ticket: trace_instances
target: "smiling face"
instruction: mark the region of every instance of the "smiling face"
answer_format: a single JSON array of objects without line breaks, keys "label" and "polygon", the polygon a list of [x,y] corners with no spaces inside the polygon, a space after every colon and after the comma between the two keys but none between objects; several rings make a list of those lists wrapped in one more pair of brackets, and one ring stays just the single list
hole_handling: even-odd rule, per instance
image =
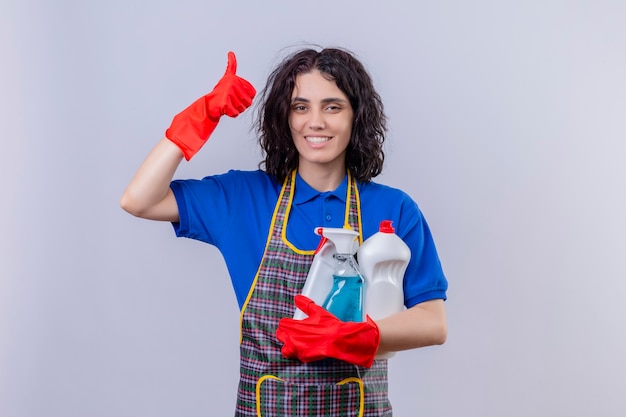
[{"label": "smiling face", "polygon": [[335,81],[326,79],[318,69],[297,76],[291,99],[291,106],[289,114],[289,125],[294,144],[299,154],[299,161],[298,170],[303,177],[310,176],[344,176],[346,171],[345,162],[346,149],[350,141],[353,119],[353,110],[348,98],[337,86]]}]

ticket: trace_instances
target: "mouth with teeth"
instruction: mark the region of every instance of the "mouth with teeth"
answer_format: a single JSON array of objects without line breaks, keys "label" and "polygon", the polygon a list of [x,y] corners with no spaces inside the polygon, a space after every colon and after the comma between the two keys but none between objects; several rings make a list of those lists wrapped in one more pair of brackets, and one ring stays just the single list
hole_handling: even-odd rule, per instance
[{"label": "mouth with teeth", "polygon": [[323,143],[328,141],[332,139],[332,137],[328,137],[324,136],[325,137],[310,136],[306,136],[305,138],[307,142],[315,144]]}]

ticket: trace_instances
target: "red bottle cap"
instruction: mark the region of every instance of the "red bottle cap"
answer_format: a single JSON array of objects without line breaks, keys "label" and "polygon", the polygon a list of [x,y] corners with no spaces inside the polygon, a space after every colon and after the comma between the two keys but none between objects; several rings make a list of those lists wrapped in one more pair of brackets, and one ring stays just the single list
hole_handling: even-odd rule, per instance
[{"label": "red bottle cap", "polygon": [[394,227],[392,225],[393,222],[390,220],[383,220],[382,222],[381,220],[379,227],[379,231],[383,233],[394,233],[395,231]]}]

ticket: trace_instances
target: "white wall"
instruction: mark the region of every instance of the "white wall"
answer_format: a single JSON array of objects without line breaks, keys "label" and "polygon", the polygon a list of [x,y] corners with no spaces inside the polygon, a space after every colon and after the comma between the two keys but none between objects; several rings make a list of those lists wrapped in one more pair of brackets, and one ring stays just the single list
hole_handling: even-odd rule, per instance
[{"label": "white wall", "polygon": [[[1,75],[0,80],[1,172],[3,179],[0,279],[0,415],[4,417],[231,416],[238,371],[238,310],[221,258],[212,247],[174,237],[171,226],[134,219],[119,208],[118,200],[131,175],[178,111],[211,88],[224,71],[228,49],[238,54],[239,73],[260,88],[285,47],[303,42],[345,46],[357,53],[370,69],[386,104],[391,123],[386,171],[378,180],[405,189],[419,202],[432,228],[449,281],[449,339],[445,346],[401,353],[391,361],[391,395],[397,416],[625,416],[626,350],[626,199],[624,191],[626,144],[626,57],[625,4],[619,1],[425,2],[388,1],[240,2],[110,0],[105,2],[3,0],[0,6]],[[231,168],[255,168],[259,157],[248,114],[222,122],[207,147],[191,162],[182,165],[177,177],[197,177]]]}]

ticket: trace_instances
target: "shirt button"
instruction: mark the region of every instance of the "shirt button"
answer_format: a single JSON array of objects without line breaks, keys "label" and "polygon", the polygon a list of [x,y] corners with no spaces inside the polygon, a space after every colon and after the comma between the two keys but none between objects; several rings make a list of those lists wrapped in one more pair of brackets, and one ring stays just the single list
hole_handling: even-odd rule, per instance
[{"label": "shirt button", "polygon": [[329,213],[327,216],[326,214],[326,219],[327,221],[331,221],[332,219],[332,217]]}]

